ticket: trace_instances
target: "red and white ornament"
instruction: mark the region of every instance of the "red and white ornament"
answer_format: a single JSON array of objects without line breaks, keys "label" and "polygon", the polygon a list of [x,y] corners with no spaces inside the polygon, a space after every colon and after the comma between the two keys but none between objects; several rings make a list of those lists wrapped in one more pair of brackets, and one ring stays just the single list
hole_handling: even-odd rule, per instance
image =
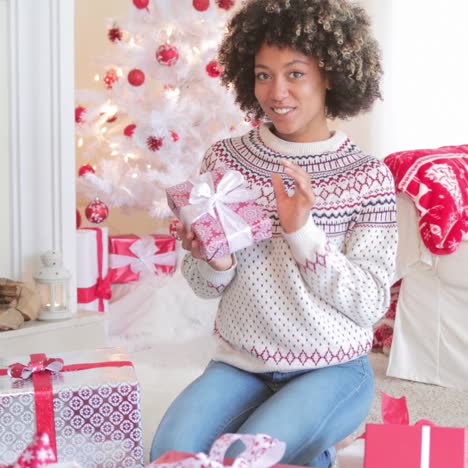
[{"label": "red and white ornament", "polygon": [[133,2],[134,6],[138,9],[144,9],[148,7],[149,1],[150,0],[133,0]]},{"label": "red and white ornament", "polygon": [[169,234],[173,237],[177,239],[178,239],[177,226],[179,224],[179,220],[177,218],[173,218],[169,226]]},{"label": "red and white ornament", "polygon": [[217,60],[211,60],[206,66],[206,71],[209,76],[213,78],[216,78],[220,76],[222,72],[222,68]]},{"label": "red and white ornament", "polygon": [[108,39],[113,43],[115,43],[117,41],[121,41],[122,39],[122,32],[118,26],[115,25],[108,29]]},{"label": "red and white ornament", "polygon": [[108,216],[109,210],[106,204],[102,202],[99,198],[97,198],[90,202],[87,206],[85,210],[85,214],[87,219],[92,223],[98,224],[104,221]]},{"label": "red and white ornament", "polygon": [[145,80],[145,76],[144,72],[139,69],[132,69],[128,74],[127,78],[129,83],[133,86],[137,87],[142,85],[143,84]]},{"label": "red and white ornament", "polygon": [[136,125],[134,124],[130,124],[126,126],[123,131],[124,135],[130,138],[131,137],[132,137],[136,128]]},{"label": "red and white ornament", "polygon": [[87,110],[85,107],[81,106],[77,106],[75,109],[75,123],[80,124],[85,122],[85,117]]},{"label": "red and white ornament", "polygon": [[179,53],[176,47],[168,43],[162,45],[157,49],[156,54],[156,58],[159,64],[170,67],[176,64],[179,58]]},{"label": "red and white ornament", "polygon": [[234,5],[235,4],[235,0],[215,0],[219,8],[226,10],[227,10],[231,9]]},{"label": "red and white ornament", "polygon": [[119,77],[116,70],[115,69],[111,69],[106,72],[106,73],[103,79],[103,80],[105,84],[108,89],[112,89],[114,83],[118,81]]},{"label": "red and white ornament", "polygon": [[146,141],[148,149],[154,152],[159,150],[163,145],[163,138],[159,137],[151,136],[149,136]]},{"label": "red and white ornament", "polygon": [[90,164],[86,164],[82,166],[79,169],[78,175],[81,176],[82,176],[87,173],[95,173],[95,169]]},{"label": "red and white ornament", "polygon": [[192,4],[195,9],[200,12],[205,11],[209,8],[210,4],[210,0],[193,0]]}]

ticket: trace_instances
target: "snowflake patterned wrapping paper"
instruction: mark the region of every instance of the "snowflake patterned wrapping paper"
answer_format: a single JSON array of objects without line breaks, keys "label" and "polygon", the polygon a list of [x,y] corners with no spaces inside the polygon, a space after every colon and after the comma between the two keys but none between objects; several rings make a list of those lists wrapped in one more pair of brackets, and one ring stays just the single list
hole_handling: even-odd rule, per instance
[{"label": "snowflake patterned wrapping paper", "polygon": [[[8,376],[8,368],[15,363],[29,364],[34,355],[0,360],[0,464],[14,463],[30,443],[36,432],[43,432],[44,422],[50,418],[56,436],[49,434],[56,450],[59,462],[75,461],[84,468],[99,467],[143,467],[143,455],[140,398],[140,390],[133,366],[126,353],[118,349],[102,349],[87,353],[59,353],[47,357],[49,361],[64,361],[64,368],[55,374],[48,371],[34,373],[28,378],[15,378]],[[50,379],[50,389],[45,388],[43,382],[38,384],[38,377]],[[50,408],[43,400],[51,399]]]},{"label": "snowflake patterned wrapping paper", "polygon": [[211,261],[247,247],[257,242],[271,238],[271,232],[272,223],[255,200],[255,196],[247,188],[243,177],[239,172],[230,170],[217,169],[167,189],[167,197],[169,206],[173,212],[184,224],[186,228],[193,231],[200,244],[201,255],[207,261]]}]

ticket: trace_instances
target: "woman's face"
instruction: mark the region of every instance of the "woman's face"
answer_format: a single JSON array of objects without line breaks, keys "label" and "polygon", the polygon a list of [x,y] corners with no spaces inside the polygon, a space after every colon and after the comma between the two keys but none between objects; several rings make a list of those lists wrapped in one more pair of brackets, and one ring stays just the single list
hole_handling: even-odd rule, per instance
[{"label": "woman's face", "polygon": [[330,134],[327,124],[325,109],[325,98],[327,86],[327,81],[314,58],[303,54],[290,48],[281,48],[263,43],[255,58],[255,96],[265,114],[271,121],[278,137],[288,141],[301,142],[317,141],[327,139]]}]

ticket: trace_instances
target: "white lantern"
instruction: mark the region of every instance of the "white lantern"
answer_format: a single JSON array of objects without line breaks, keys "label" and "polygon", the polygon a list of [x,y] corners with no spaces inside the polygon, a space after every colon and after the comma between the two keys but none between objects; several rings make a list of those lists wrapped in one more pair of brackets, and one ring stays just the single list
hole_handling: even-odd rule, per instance
[{"label": "white lantern", "polygon": [[62,256],[60,252],[52,250],[45,253],[41,256],[42,267],[34,277],[35,282],[41,298],[41,305],[38,320],[60,320],[73,317],[70,308],[70,291],[69,286],[71,274],[62,265]]}]

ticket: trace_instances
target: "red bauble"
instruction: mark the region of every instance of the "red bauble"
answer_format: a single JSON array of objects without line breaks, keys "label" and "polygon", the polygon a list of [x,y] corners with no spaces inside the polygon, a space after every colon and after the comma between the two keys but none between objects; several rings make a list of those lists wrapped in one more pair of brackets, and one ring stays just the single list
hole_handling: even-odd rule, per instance
[{"label": "red bauble", "polygon": [[193,0],[193,2],[192,3],[194,8],[198,11],[205,11],[209,8],[210,4],[210,0]]},{"label": "red bauble", "polygon": [[75,123],[79,124],[84,122],[85,120],[86,108],[81,106],[77,106],[75,109]]},{"label": "red bauble", "polygon": [[81,215],[79,210],[77,208],[76,211],[76,229],[79,229],[81,225]]},{"label": "red bauble", "polygon": [[95,169],[89,164],[82,165],[79,169],[78,175],[81,176],[82,176],[87,173],[95,173]]},{"label": "red bauble", "polygon": [[114,83],[119,80],[119,75],[118,77],[117,72],[115,69],[111,69],[106,72],[106,73],[103,79],[103,80],[105,84],[108,89],[112,89]]},{"label": "red bauble", "polygon": [[93,223],[98,224],[104,221],[108,217],[109,210],[105,203],[104,203],[97,198],[95,200],[90,202],[86,208],[85,213],[86,217],[89,221]]},{"label": "red bauble", "polygon": [[122,33],[119,27],[118,27],[114,25],[113,27],[109,28],[108,33],[108,37],[111,42],[115,43],[116,41],[120,41],[122,38]]},{"label": "red bauble", "polygon": [[148,149],[149,149],[154,152],[160,149],[163,145],[163,138],[159,137],[152,136],[148,137],[146,141]]},{"label": "red bauble", "polygon": [[133,0],[133,3],[135,7],[139,9],[143,9],[147,8],[148,4],[149,4],[149,0]]},{"label": "red bauble", "polygon": [[171,130],[170,132],[173,142],[177,142],[179,140],[179,136],[175,131]]},{"label": "red bauble", "polygon": [[235,2],[235,0],[216,0],[218,7],[223,9],[228,10],[234,6]]},{"label": "red bauble", "polygon": [[132,69],[128,74],[128,81],[131,85],[136,87],[140,86],[144,83],[145,79],[145,75],[144,72],[138,69]]},{"label": "red bauble", "polygon": [[128,137],[132,137],[134,132],[136,128],[136,125],[134,124],[130,124],[126,126],[123,131],[124,135]]},{"label": "red bauble", "polygon": [[156,58],[159,64],[166,66],[173,66],[178,61],[179,57],[179,53],[176,47],[168,43],[162,45],[157,49],[156,54]]},{"label": "red bauble", "polygon": [[206,67],[206,71],[209,76],[213,78],[216,78],[220,76],[222,72],[221,66],[220,66],[218,61],[217,60],[213,60],[208,63]]}]

